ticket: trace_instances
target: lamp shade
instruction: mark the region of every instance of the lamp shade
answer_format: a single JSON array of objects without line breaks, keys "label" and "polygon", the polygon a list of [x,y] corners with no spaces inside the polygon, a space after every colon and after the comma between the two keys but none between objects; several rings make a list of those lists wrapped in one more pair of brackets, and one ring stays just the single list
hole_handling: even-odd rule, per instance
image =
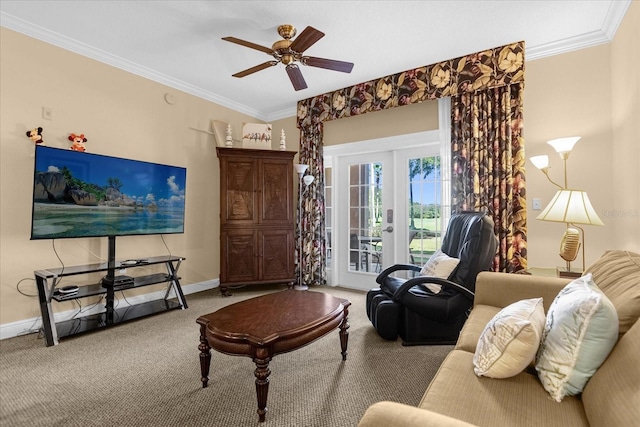
[{"label": "lamp shade", "polygon": [[549,159],[547,155],[540,155],[538,156],[534,156],[530,158],[530,160],[536,168],[541,169],[539,170],[545,169],[549,167]]},{"label": "lamp shade", "polygon": [[556,152],[561,154],[570,152],[575,144],[581,137],[577,136],[578,137],[568,137],[560,138],[548,141],[547,143],[553,147],[556,151]]},{"label": "lamp shade", "polygon": [[304,175],[303,181],[306,186],[309,186],[314,180],[314,176],[312,175],[306,175],[305,177]]},{"label": "lamp shade", "polygon": [[296,171],[299,175],[303,175],[308,168],[309,166],[305,164],[296,164],[295,167]]},{"label": "lamp shade", "polygon": [[592,206],[586,192],[579,190],[567,190],[563,189],[558,191],[550,202],[537,218],[537,220],[592,225],[604,225]]}]

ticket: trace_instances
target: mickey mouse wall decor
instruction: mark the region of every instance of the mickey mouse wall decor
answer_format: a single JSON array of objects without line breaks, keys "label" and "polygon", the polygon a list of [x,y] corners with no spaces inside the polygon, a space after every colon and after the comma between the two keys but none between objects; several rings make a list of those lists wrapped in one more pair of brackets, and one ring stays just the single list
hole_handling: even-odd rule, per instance
[{"label": "mickey mouse wall decor", "polygon": [[87,139],[84,134],[82,134],[76,135],[75,133],[71,133],[68,138],[73,143],[70,149],[75,151],[84,152],[86,151],[85,143],[87,142]]},{"label": "mickey mouse wall decor", "polygon": [[38,127],[26,132],[26,136],[34,142],[35,144],[40,145],[45,145],[44,142],[42,132],[43,132],[43,128],[42,127]]}]

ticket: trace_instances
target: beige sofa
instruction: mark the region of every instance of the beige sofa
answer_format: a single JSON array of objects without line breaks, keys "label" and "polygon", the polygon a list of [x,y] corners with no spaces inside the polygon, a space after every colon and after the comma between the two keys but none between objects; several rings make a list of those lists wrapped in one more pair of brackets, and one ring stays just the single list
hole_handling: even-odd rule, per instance
[{"label": "beige sofa", "polygon": [[587,383],[581,395],[567,396],[559,403],[552,399],[542,385],[532,365],[517,375],[506,379],[496,379],[476,376],[473,369],[473,358],[478,340],[486,324],[504,307],[522,299],[542,297],[546,313],[555,296],[570,281],[565,279],[514,274],[483,272],[478,276],[474,306],[454,349],[446,358],[417,407],[391,402],[378,402],[369,407],[359,422],[358,427],[423,426],[560,426],[564,427],[579,426],[640,426],[640,324],[637,320],[640,313],[640,254],[624,251],[608,251],[586,272],[592,272],[594,280],[612,302],[620,319],[620,337],[608,357]]}]

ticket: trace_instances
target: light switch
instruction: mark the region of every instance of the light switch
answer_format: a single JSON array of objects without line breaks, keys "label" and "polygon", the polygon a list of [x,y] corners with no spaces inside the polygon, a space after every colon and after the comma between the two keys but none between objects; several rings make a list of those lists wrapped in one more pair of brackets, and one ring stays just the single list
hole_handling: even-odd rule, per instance
[{"label": "light switch", "polygon": [[532,209],[537,211],[541,210],[541,199],[539,198],[533,198],[532,201]]}]

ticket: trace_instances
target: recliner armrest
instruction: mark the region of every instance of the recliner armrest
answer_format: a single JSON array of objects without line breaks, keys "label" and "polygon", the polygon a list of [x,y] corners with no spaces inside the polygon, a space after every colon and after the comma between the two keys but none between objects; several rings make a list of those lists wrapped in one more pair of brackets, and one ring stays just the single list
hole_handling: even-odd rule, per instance
[{"label": "recliner armrest", "polygon": [[472,301],[474,298],[474,293],[463,286],[445,279],[427,276],[419,276],[408,280],[399,287],[395,292],[392,297],[395,302],[399,302],[406,293],[414,286],[422,284],[434,284],[441,285],[445,289],[451,289],[461,294]]},{"label": "recliner armrest", "polygon": [[477,275],[474,305],[486,305],[503,308],[515,302],[525,299],[543,297],[543,304],[546,312],[553,300],[560,290],[566,286],[571,280],[562,278],[537,276],[522,274],[491,272],[482,272]]},{"label": "recliner armrest", "polygon": [[382,284],[385,278],[391,274],[397,271],[414,271],[419,272],[421,269],[421,267],[416,265],[410,264],[395,264],[385,269],[377,275],[376,281],[378,284]]},{"label": "recliner armrest", "polygon": [[430,427],[473,427],[473,425],[463,421],[428,410],[394,402],[383,401],[375,403],[368,408],[363,416],[358,423],[358,427],[405,427],[409,426]]}]

